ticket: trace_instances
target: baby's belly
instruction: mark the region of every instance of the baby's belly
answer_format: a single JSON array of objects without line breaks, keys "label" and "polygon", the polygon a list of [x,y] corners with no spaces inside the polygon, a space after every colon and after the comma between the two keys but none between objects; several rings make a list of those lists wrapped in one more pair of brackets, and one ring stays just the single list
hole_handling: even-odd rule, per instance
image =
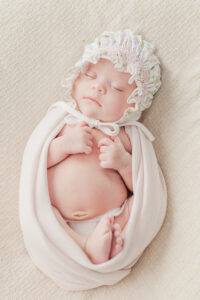
[{"label": "baby's belly", "polygon": [[102,214],[109,210],[120,206],[127,197],[127,189],[121,177],[118,172],[112,169],[105,169],[100,166],[99,156],[99,152],[93,149],[92,153],[87,155],[83,154],[70,155],[69,157],[57,165],[49,169],[48,170],[48,181],[50,198],[53,205],[58,208],[64,218],[72,220],[80,220],[92,218]]}]

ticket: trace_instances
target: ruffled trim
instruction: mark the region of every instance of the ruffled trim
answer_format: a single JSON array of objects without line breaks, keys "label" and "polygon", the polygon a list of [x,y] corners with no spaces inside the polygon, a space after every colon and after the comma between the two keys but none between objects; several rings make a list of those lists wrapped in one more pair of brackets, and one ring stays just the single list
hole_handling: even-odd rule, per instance
[{"label": "ruffled trim", "polygon": [[104,31],[101,36],[96,38],[94,42],[86,46],[82,57],[75,65],[75,66],[69,69],[65,77],[66,79],[62,82],[62,86],[66,88],[65,97],[64,101],[71,102],[75,102],[71,95],[72,88],[74,80],[78,77],[79,73],[85,71],[89,62],[96,64],[101,57],[112,61],[116,69],[121,72],[127,72],[131,74],[128,84],[132,84],[135,80],[137,87],[127,99],[127,103],[135,103],[135,106],[125,110],[124,114],[118,122],[123,122],[131,118],[131,119],[138,120],[141,116],[142,111],[150,107],[155,94],[161,86],[160,63],[157,57],[153,53],[155,49],[153,45],[146,41],[139,35],[134,35],[132,31],[128,29],[127,30],[114,32],[108,31]]}]

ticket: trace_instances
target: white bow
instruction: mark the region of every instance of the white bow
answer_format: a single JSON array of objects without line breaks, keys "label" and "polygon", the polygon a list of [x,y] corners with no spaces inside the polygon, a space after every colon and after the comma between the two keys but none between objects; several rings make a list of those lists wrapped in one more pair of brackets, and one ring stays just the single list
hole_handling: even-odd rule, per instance
[{"label": "white bow", "polygon": [[[149,130],[141,123],[137,121],[132,121],[124,123],[117,124],[116,122],[102,122],[96,119],[90,118],[84,115],[79,111],[74,108],[71,103],[67,103],[63,101],[58,101],[53,104],[52,104],[48,110],[56,106],[60,106],[61,107],[66,111],[71,114],[71,116],[70,115],[64,118],[65,122],[69,124],[77,123],[77,119],[80,120],[84,121],[88,124],[90,128],[94,128],[93,127],[97,128],[107,135],[114,136],[118,134],[119,132],[119,128],[123,126],[132,125],[134,125],[140,128],[149,139],[151,142],[155,139]],[[75,118],[70,117],[72,116]]]}]

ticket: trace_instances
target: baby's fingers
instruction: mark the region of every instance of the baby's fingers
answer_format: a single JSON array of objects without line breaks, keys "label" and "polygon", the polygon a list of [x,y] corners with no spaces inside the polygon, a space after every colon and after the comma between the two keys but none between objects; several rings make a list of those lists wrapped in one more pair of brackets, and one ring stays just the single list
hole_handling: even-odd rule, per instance
[{"label": "baby's fingers", "polygon": [[85,131],[83,132],[85,132],[91,135],[92,133],[92,128],[88,127],[89,126],[85,126],[81,128]]},{"label": "baby's fingers", "polygon": [[85,149],[84,153],[85,152],[87,154],[91,153],[92,151],[92,147],[88,146],[86,146]]},{"label": "baby's fingers", "polygon": [[87,144],[87,146],[93,146],[93,142],[92,141],[88,141]]},{"label": "baby's fingers", "polygon": [[78,125],[83,128],[84,131],[90,133],[92,132],[92,130],[89,126],[85,121],[81,121]]},{"label": "baby's fingers", "polygon": [[104,153],[105,151],[106,153],[107,147],[105,146],[101,146],[100,148],[100,152]]},{"label": "baby's fingers", "polygon": [[111,144],[113,142],[108,138],[102,138],[104,139],[100,139],[98,143],[98,148],[99,148],[104,145],[107,146]]}]

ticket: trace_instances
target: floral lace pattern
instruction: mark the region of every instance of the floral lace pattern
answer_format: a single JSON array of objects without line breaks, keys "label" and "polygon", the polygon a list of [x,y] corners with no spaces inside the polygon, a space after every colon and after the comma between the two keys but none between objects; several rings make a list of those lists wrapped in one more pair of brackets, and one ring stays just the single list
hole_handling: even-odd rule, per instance
[{"label": "floral lace pattern", "polygon": [[79,73],[85,71],[89,62],[96,64],[101,57],[112,61],[116,69],[121,72],[127,72],[131,74],[129,81],[129,85],[135,81],[137,87],[127,99],[127,103],[135,103],[136,106],[126,109],[121,119],[116,122],[119,123],[131,120],[138,120],[141,116],[142,111],[151,106],[153,98],[155,94],[161,86],[160,73],[160,63],[157,57],[153,53],[155,49],[153,45],[146,41],[139,35],[134,35],[130,29],[125,29],[127,30],[114,32],[110,31],[105,31],[90,44],[85,46],[85,49],[82,57],[75,65],[67,71],[66,78],[62,83],[62,86],[66,88],[65,101],[72,102],[75,107],[76,105],[76,101],[72,98],[71,93],[74,80],[78,77]]}]

